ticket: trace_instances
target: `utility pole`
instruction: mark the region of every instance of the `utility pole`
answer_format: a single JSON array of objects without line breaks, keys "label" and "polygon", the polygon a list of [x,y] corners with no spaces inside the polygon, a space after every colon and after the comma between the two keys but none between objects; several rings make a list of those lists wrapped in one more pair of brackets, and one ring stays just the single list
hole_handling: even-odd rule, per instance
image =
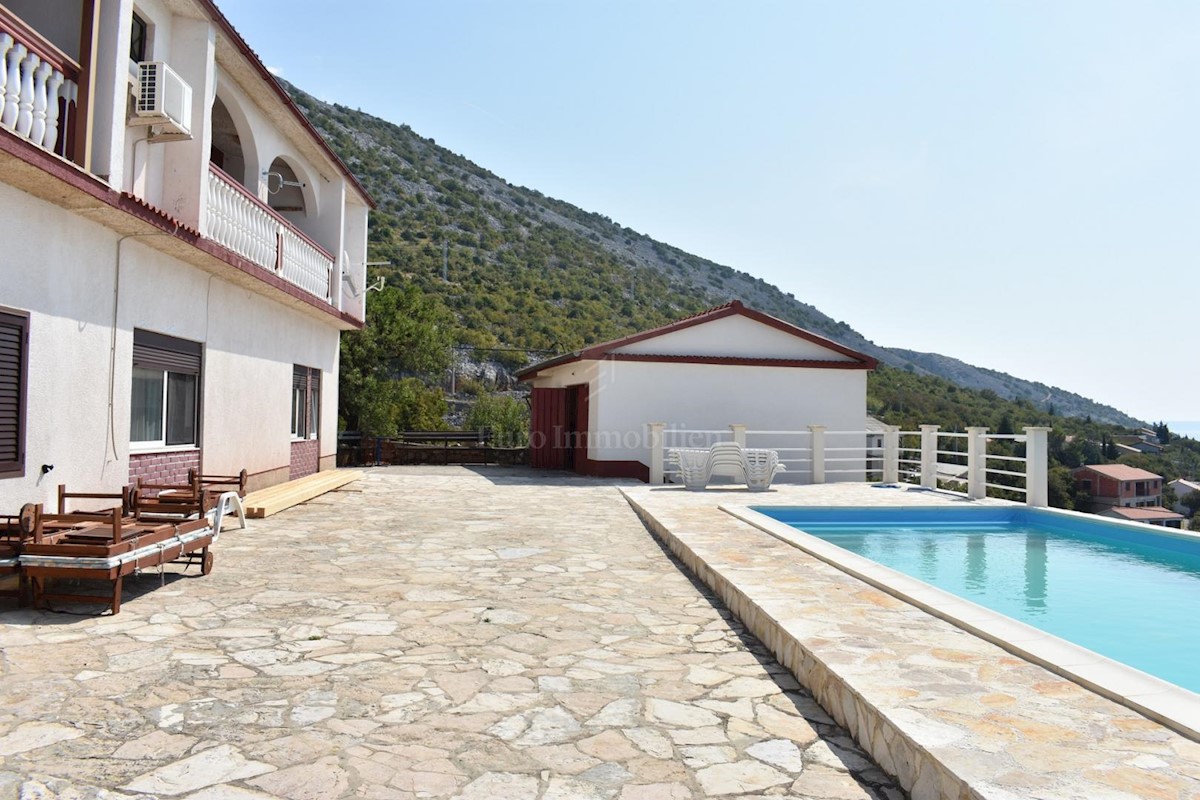
[{"label": "utility pole", "polygon": [[443,241],[443,272],[442,276],[444,282],[449,282],[448,275],[448,242],[445,238]]}]

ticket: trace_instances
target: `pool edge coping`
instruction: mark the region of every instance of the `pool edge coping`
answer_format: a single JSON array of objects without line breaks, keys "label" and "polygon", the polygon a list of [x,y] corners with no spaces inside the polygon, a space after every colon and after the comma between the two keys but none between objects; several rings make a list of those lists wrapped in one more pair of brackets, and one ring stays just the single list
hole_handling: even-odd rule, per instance
[{"label": "pool edge coping", "polygon": [[[846,550],[767,516],[746,505],[717,503],[718,509],[830,565],[839,570],[919,609],[1138,713],[1196,742],[1200,742],[1200,695],[934,586]],[[1122,682],[1141,691],[1120,690],[1111,684]],[[758,502],[759,507],[772,505]]]}]

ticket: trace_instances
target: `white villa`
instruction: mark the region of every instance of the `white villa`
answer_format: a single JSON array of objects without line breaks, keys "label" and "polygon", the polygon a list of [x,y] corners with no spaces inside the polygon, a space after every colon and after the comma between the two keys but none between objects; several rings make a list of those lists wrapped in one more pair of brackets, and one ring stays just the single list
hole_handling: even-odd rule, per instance
[{"label": "white villa", "polygon": [[5,0],[0,15],[0,201],[6,215],[0,266],[0,509],[50,500],[61,482],[78,491],[112,491],[139,477],[169,482],[183,478],[190,467],[224,475],[247,469],[254,489],[333,466],[335,460],[339,335],[363,325],[367,222],[372,201],[211,0]]}]

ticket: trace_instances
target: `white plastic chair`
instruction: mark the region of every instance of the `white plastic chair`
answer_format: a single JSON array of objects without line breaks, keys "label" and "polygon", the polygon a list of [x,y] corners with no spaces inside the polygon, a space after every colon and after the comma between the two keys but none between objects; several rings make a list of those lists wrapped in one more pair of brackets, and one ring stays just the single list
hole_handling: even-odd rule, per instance
[{"label": "white plastic chair", "polygon": [[709,479],[709,450],[678,448],[669,451],[668,456],[677,468],[685,488],[695,491],[704,489]]},{"label": "white plastic chair", "polygon": [[775,477],[781,472],[785,472],[787,467],[779,462],[778,454],[775,450],[757,449],[748,449],[743,452],[747,466],[746,481],[748,488],[752,491],[766,491]]},{"label": "white plastic chair", "polygon": [[236,491],[222,492],[213,506],[207,513],[208,519],[214,530],[214,543],[220,534],[224,517],[235,512],[240,522],[240,529],[246,529],[246,521],[244,507],[241,498]]},{"label": "white plastic chair", "polygon": [[735,442],[721,442],[711,445],[709,452],[709,477],[720,476],[732,478],[736,482],[747,482],[747,466],[742,447]]}]

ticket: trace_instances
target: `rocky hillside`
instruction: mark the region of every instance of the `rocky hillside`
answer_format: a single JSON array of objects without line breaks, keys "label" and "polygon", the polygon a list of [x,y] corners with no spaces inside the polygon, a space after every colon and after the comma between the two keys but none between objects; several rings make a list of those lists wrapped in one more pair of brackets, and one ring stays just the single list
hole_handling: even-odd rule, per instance
[{"label": "rocky hillside", "polygon": [[966,388],[989,389],[1006,398],[1023,399],[1065,415],[1090,416],[1099,421],[1128,425],[1137,422],[1126,414],[1070,392],[965,364],[952,358],[878,346],[850,327],[759,278],[661,243],[603,216],[513,184],[407,128],[346,107],[324,103],[285,83],[296,102],[358,176],[379,205],[371,224],[371,260],[391,262],[377,273],[416,286],[444,304],[458,322],[457,340],[490,351],[496,360],[514,367],[543,356],[610,339],[740,297],[746,304],[867,353],[894,367],[944,377]]}]

